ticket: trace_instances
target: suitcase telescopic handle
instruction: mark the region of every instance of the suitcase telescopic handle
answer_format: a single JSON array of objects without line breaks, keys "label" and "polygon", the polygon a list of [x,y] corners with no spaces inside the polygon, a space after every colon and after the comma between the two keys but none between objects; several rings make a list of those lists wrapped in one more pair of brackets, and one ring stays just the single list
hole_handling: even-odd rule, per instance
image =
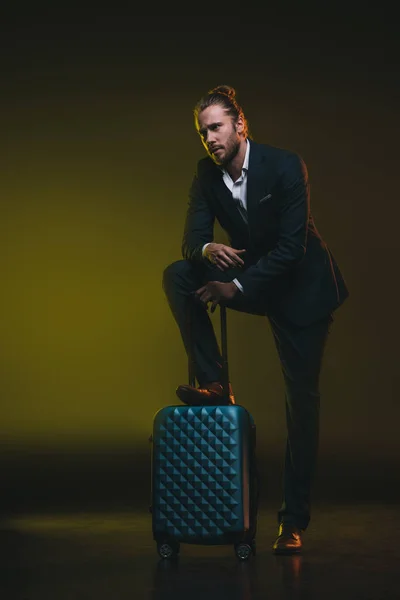
[{"label": "suitcase telescopic handle", "polygon": [[223,390],[224,396],[229,397],[229,373],[228,356],[227,333],[227,313],[225,305],[220,304],[221,337],[221,346],[223,363],[222,364],[222,380]]},{"label": "suitcase telescopic handle", "polygon": [[[222,371],[221,376],[224,395],[229,396],[229,372],[228,357],[227,334],[227,313],[225,305],[219,304],[220,312],[221,341],[222,363]],[[189,302],[187,329],[189,338],[188,367],[188,375],[189,385],[195,387],[195,367],[194,360],[191,320],[191,311],[194,307],[193,303]]]}]

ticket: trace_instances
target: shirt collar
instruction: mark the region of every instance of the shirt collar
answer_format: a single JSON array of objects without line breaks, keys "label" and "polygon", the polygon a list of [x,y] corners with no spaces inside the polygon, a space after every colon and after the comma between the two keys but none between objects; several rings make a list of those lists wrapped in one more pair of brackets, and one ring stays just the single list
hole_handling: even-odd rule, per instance
[{"label": "shirt collar", "polygon": [[246,141],[247,145],[246,152],[242,168],[243,171],[244,169],[247,173],[249,163],[250,145],[249,141],[247,138]]}]

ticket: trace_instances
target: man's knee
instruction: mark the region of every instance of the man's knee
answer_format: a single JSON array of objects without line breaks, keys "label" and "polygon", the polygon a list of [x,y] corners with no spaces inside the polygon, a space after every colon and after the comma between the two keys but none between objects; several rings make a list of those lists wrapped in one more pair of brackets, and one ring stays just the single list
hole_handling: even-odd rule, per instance
[{"label": "man's knee", "polygon": [[162,282],[163,288],[166,291],[170,289],[180,283],[184,280],[190,275],[192,268],[191,264],[186,260],[179,260],[170,264],[164,269]]}]

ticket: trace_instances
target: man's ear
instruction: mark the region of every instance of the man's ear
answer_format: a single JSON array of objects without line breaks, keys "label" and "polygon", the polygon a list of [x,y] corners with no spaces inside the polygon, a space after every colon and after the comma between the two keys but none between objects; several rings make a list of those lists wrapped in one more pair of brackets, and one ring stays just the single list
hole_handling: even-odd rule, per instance
[{"label": "man's ear", "polygon": [[236,122],[235,126],[236,130],[239,134],[244,132],[244,122],[242,117],[239,117]]}]

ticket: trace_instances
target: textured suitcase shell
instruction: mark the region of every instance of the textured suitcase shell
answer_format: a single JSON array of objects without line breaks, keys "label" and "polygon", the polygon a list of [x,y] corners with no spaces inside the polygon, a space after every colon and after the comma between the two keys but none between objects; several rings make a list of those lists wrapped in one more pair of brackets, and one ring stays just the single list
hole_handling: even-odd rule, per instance
[{"label": "textured suitcase shell", "polygon": [[167,406],[156,413],[153,424],[152,473],[152,519],[153,537],[157,540],[171,540],[188,543],[215,544],[235,543],[254,536],[256,516],[254,470],[255,425],[250,413],[240,405],[218,406],[179,406]]}]

